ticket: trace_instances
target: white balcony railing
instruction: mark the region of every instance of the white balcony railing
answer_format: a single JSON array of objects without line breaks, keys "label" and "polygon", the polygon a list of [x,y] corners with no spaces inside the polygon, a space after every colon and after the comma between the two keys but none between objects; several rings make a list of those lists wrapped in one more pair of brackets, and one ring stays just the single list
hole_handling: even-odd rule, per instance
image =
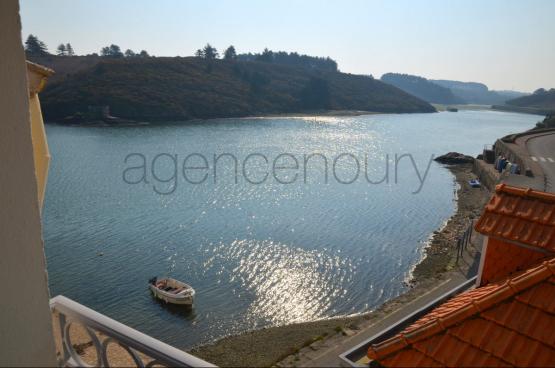
[{"label": "white balcony railing", "polygon": [[93,366],[105,367],[118,365],[116,361],[111,364],[108,348],[111,344],[115,344],[124,349],[138,367],[149,367],[162,365],[172,367],[178,366],[191,367],[216,367],[209,363],[142,333],[61,295],[51,299],[50,304],[51,309],[58,317],[59,328],[54,329],[59,348],[59,366],[82,367],[91,367],[82,358],[75,348],[72,342],[70,330],[72,324],[82,325],[90,338],[96,354],[96,362]]}]

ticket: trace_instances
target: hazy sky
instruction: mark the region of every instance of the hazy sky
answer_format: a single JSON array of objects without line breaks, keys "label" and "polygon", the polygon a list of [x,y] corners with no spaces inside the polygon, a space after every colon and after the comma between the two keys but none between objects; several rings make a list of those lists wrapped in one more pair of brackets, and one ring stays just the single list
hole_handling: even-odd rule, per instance
[{"label": "hazy sky", "polygon": [[78,54],[97,52],[104,46],[115,42],[124,50],[130,48],[136,51],[143,49],[157,56],[192,55],[196,49],[209,42],[221,51],[232,43],[239,52],[259,52],[267,47],[273,50],[295,51],[315,56],[329,56],[337,61],[341,71],[359,74],[371,74],[378,78],[387,71],[420,75],[429,78],[484,82],[492,89],[510,89],[530,91],[540,87],[555,88],[555,0],[511,0],[369,1],[327,1],[321,0],[273,1],[159,0],[155,1],[125,0],[20,0],[24,39],[30,33],[35,34],[48,45],[52,53],[60,42],[70,42]]}]

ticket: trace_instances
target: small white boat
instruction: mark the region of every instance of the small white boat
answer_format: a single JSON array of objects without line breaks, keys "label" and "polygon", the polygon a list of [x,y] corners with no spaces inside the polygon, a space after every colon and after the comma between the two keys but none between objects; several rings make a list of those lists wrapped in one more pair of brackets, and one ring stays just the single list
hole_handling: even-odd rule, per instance
[{"label": "small white boat", "polygon": [[469,185],[473,188],[480,188],[481,186],[480,181],[477,179],[473,179],[469,181]]},{"label": "small white boat", "polygon": [[182,305],[192,305],[194,300],[195,290],[189,285],[183,282],[170,278],[159,278],[155,277],[149,280],[149,286],[154,296],[168,303]]}]

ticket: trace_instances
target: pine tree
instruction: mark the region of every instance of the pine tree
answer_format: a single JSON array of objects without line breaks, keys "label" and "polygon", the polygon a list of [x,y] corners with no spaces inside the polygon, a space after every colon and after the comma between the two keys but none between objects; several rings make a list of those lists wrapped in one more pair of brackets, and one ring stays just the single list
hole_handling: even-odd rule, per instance
[{"label": "pine tree", "polygon": [[105,57],[107,57],[120,58],[124,56],[119,46],[114,44],[110,44],[112,45],[104,47],[101,50],[101,55]]},{"label": "pine tree", "polygon": [[134,57],[136,56],[135,52],[130,49],[127,49],[124,54],[125,57]]},{"label": "pine tree", "polygon": [[25,50],[28,54],[41,56],[50,54],[48,52],[48,50],[46,44],[38,39],[37,37],[31,34],[30,34],[27,39],[25,43]]},{"label": "pine tree", "polygon": [[265,62],[273,62],[274,60],[274,55],[272,51],[267,48],[265,48],[262,54],[259,55],[256,60],[258,61]]},{"label": "pine tree", "polygon": [[75,54],[73,49],[70,43],[67,43],[65,46],[66,52],[68,56],[74,56]]},{"label": "pine tree", "polygon": [[224,59],[229,61],[231,60],[235,60],[237,57],[236,51],[233,45],[231,45],[225,50],[224,55]]},{"label": "pine tree", "polygon": [[212,47],[208,42],[207,44],[203,50],[204,58],[209,60],[216,59],[220,56],[219,55],[216,48]]},{"label": "pine tree", "polygon": [[67,50],[65,45],[62,42],[57,48],[57,54],[58,56],[62,56],[66,55]]},{"label": "pine tree", "polygon": [[122,54],[120,47],[117,45],[113,44],[111,45],[110,46],[110,52],[112,57],[117,57],[115,58],[123,57],[123,52]]}]

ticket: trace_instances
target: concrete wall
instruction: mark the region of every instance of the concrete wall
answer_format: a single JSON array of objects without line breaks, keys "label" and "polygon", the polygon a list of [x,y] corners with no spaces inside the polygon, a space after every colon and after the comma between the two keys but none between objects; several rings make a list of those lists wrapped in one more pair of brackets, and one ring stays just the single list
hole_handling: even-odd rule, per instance
[{"label": "concrete wall", "polygon": [[475,159],[473,165],[473,171],[479,179],[482,184],[491,191],[494,191],[495,187],[500,181],[500,176],[498,172],[494,169],[493,165],[489,164],[482,160]]},{"label": "concrete wall", "polygon": [[507,184],[520,187],[526,187],[542,191],[546,190],[544,173],[541,167],[538,163],[531,160],[528,152],[526,149],[526,140],[532,136],[530,132],[514,135],[517,136],[515,143],[504,142],[502,139],[496,141],[495,146],[495,151],[496,157],[502,155],[509,159],[511,162],[515,162],[521,167],[521,175],[516,175],[512,174],[508,175],[502,174],[501,181]]},{"label": "concrete wall", "polygon": [[[504,156],[511,162],[517,163],[521,170],[521,174],[525,175],[527,169],[530,169],[530,164],[526,158],[528,156],[527,152],[520,147],[512,143],[506,143],[499,139],[495,142],[495,156],[496,158],[500,155]],[[537,173],[533,173],[532,171],[532,176],[539,174]]]},{"label": "concrete wall", "polygon": [[44,253],[41,235],[41,224],[33,157],[25,59],[22,44],[18,0],[0,0],[0,221],[0,279],[2,283],[0,302],[0,366],[56,366],[55,349],[52,334],[52,328]]}]

